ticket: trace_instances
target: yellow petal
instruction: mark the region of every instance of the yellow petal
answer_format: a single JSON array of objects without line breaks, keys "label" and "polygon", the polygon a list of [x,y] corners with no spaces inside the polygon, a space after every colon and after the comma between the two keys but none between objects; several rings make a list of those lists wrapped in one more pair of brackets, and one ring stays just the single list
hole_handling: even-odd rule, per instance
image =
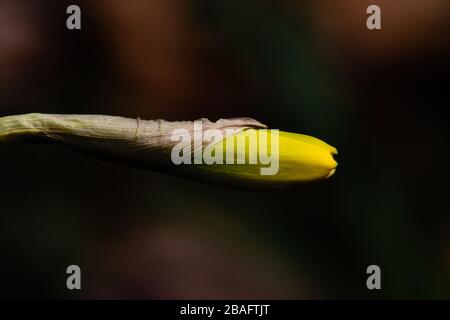
[{"label": "yellow petal", "polygon": [[[257,134],[258,143],[246,143],[245,148],[238,148],[236,141],[240,136],[241,139],[248,135],[249,131],[253,130],[257,132],[265,129],[248,129],[228,137],[217,143],[222,145],[224,155],[222,156],[225,160],[227,151],[225,146],[233,140],[235,147],[235,154],[241,151],[245,150],[245,164],[224,164],[200,165],[201,169],[211,173],[220,174],[227,178],[246,180],[250,182],[274,184],[298,183],[326,179],[334,174],[338,163],[334,160],[333,155],[337,154],[337,149],[317,138],[306,135],[279,131],[279,149],[278,153],[279,161],[279,168],[277,173],[272,175],[262,175],[260,169],[269,165],[255,164],[249,164],[249,157],[258,155],[259,135]],[[271,150],[271,131],[268,129],[268,150]]]}]

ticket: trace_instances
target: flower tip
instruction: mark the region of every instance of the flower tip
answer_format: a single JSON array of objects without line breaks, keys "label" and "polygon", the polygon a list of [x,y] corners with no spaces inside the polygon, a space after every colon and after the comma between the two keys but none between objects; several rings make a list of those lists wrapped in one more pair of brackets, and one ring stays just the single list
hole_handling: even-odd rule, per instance
[{"label": "flower tip", "polygon": [[336,156],[338,152],[337,152],[336,148],[330,146],[330,148],[327,153],[326,157],[324,158],[327,160],[323,163],[326,171],[324,172],[323,179],[327,179],[334,175],[335,174],[338,163],[334,157],[335,154]]},{"label": "flower tip", "polygon": [[332,165],[328,174],[325,178],[326,179],[327,179],[335,174],[336,170],[336,169],[338,165],[337,161],[335,160],[333,156],[338,154],[337,150],[338,149],[334,148],[330,151],[332,162],[333,160],[333,165]]},{"label": "flower tip", "polygon": [[332,169],[325,178],[326,179],[327,179],[334,175],[334,174],[336,170],[337,169]]}]

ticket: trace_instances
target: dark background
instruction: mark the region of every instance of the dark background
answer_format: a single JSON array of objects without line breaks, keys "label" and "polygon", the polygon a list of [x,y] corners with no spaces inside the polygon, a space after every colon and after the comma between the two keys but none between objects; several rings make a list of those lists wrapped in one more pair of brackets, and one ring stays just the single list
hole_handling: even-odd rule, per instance
[{"label": "dark background", "polygon": [[[450,298],[449,133],[447,110],[449,106],[449,2],[445,0],[405,0],[389,1],[343,0],[277,1],[259,0],[43,1],[0,0],[0,116],[33,112],[107,114],[148,119],[187,120],[244,116],[253,117],[273,128],[316,136],[337,147],[339,167],[330,180],[278,190],[252,191],[212,186],[92,159],[55,145],[0,144],[0,255],[1,296],[9,298],[130,298],[232,299],[397,298]],[[77,3],[82,9],[82,31],[66,30],[66,6]],[[372,3],[382,7],[382,30],[370,31],[366,28],[366,7]],[[66,290],[66,268],[73,263],[82,268],[82,291]],[[369,291],[366,287],[366,267],[372,264],[381,266],[382,290]]]}]

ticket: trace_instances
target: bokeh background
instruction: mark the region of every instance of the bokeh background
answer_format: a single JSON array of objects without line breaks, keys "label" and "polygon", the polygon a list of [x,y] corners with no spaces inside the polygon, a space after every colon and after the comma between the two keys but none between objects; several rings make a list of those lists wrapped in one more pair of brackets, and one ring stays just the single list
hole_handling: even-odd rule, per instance
[{"label": "bokeh background", "polygon": [[[337,174],[327,181],[276,190],[241,190],[209,185],[95,160],[55,145],[7,144],[0,145],[0,253],[1,297],[8,298],[247,299],[450,298],[449,128],[448,123],[450,63],[449,19],[450,2],[446,0],[308,0],[150,0],[43,1],[0,0],[0,116],[33,112],[107,114],[147,119],[186,120],[243,116],[253,117],[273,128],[316,136],[339,148]],[[77,263],[82,268],[82,291],[66,290],[66,266]],[[372,3],[382,7],[382,31],[369,31],[366,27],[366,7]],[[72,3],[82,7],[82,31],[66,30],[66,7]],[[374,263],[382,267],[382,290],[369,291],[366,287],[366,267]]]}]

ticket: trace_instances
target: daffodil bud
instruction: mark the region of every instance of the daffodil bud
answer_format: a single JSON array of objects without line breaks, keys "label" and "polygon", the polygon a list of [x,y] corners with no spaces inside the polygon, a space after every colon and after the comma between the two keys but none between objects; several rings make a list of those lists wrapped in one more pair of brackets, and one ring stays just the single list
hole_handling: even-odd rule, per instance
[{"label": "daffodil bud", "polygon": [[333,158],[336,149],[316,138],[299,134],[270,130],[264,125],[253,119],[245,118],[222,119],[215,122],[204,119],[194,121],[170,122],[162,120],[146,120],[96,115],[61,115],[27,114],[0,118],[0,141],[39,139],[60,143],[73,149],[137,167],[207,181],[238,185],[283,185],[325,179],[334,174],[337,164]]},{"label": "daffodil bud", "polygon": [[[239,180],[262,184],[288,184],[325,179],[333,175],[337,167],[337,163],[332,156],[338,153],[335,148],[320,140],[310,136],[274,130],[260,129],[246,129],[227,137],[213,145],[211,149],[223,150],[225,159],[235,156],[235,161],[226,161],[222,164],[203,165],[201,169],[213,174],[222,175]],[[239,163],[239,157],[246,159]],[[233,147],[235,152],[230,151]]]}]

